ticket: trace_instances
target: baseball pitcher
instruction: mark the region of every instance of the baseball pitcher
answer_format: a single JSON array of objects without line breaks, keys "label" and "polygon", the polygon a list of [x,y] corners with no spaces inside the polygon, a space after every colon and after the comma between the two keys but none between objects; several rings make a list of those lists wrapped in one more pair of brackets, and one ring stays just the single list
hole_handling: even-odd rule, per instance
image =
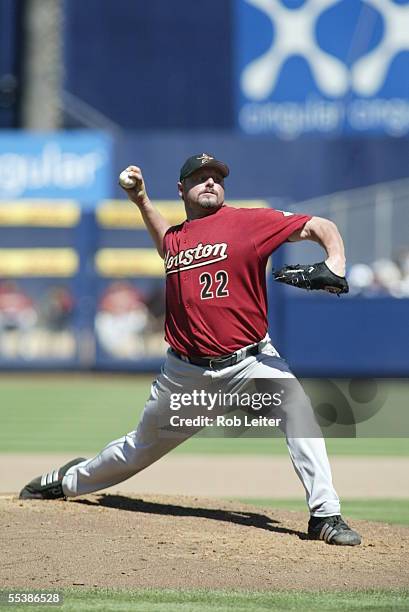
[{"label": "baseball pitcher", "polygon": [[112,486],[136,474],[163,456],[194,433],[197,429],[180,430],[176,436],[162,426],[171,413],[171,396],[176,391],[208,388],[212,385],[222,385],[225,392],[237,389],[238,381],[281,380],[294,385],[297,390],[297,400],[282,407],[283,427],[292,463],[305,489],[310,514],[308,537],[339,545],[358,545],[361,541],[359,534],[350,528],[341,517],[339,499],[334,488],[324,440],[320,433],[303,436],[296,430],[301,418],[315,432],[316,424],[310,402],[287,365],[272,344],[268,335],[266,277],[266,268],[269,256],[286,241],[311,240],[321,245],[326,253],[325,261],[305,266],[289,266],[275,273],[276,280],[307,289],[321,289],[339,294],[349,291],[345,276],[345,258],[343,241],[334,223],[326,219],[268,209],[241,209],[224,204],[224,183],[229,174],[229,167],[210,154],[202,153],[188,158],[181,169],[177,189],[186,209],[186,221],[172,228],[153,206],[147,194],[141,168],[131,165],[120,175],[120,182],[130,199],[137,207],[164,263],[166,274],[166,311],[165,337],[169,346],[162,371],[153,384],[139,424],[135,430],[109,444],[95,457],[87,460],[78,458],[29,482],[20,493],[21,499],[54,499],[83,495]]}]

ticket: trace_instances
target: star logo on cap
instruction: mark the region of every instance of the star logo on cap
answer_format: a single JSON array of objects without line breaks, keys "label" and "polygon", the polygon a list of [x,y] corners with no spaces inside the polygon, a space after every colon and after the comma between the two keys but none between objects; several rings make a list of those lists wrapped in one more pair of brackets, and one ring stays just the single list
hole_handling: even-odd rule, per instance
[{"label": "star logo on cap", "polygon": [[202,164],[204,164],[211,160],[215,159],[214,158],[210,156],[205,153],[204,153],[199,157],[196,158],[201,161]]}]

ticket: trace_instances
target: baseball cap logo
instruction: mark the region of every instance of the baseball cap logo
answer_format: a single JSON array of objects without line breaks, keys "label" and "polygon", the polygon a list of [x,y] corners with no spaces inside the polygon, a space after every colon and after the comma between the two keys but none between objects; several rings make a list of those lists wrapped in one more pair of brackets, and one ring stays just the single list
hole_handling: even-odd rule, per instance
[{"label": "baseball cap logo", "polygon": [[225,163],[218,160],[213,156],[207,153],[203,153],[194,155],[188,158],[182,167],[180,173],[180,180],[183,180],[197,170],[201,168],[205,165],[213,166],[219,170],[224,178],[229,175],[229,168]]},{"label": "baseball cap logo", "polygon": [[210,156],[205,153],[204,153],[199,157],[196,158],[201,161],[202,164],[204,164],[211,160],[215,159],[214,158]]}]

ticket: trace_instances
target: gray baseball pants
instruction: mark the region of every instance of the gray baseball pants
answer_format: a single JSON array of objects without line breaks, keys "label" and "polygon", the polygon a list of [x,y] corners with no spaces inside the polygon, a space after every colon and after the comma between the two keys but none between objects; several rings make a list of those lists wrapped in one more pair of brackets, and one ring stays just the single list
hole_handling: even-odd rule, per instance
[{"label": "gray baseball pants", "polygon": [[[315,420],[310,402],[300,385],[272,345],[267,335],[262,350],[258,355],[247,357],[235,365],[216,370],[203,368],[183,361],[169,350],[161,373],[152,385],[140,422],[135,430],[109,444],[96,456],[69,469],[63,479],[63,491],[68,498],[90,493],[115,485],[131,477],[158,460],[199,430],[173,433],[162,427],[175,414],[170,408],[171,394],[195,388],[206,389],[219,384],[225,393],[237,389],[237,381],[253,379],[285,379],[298,388],[298,401],[283,406],[284,428],[288,450],[295,470],[305,489],[307,504],[312,515],[324,517],[340,513],[340,501],[334,489],[324,440]],[[303,438],[300,420],[309,433]]]}]

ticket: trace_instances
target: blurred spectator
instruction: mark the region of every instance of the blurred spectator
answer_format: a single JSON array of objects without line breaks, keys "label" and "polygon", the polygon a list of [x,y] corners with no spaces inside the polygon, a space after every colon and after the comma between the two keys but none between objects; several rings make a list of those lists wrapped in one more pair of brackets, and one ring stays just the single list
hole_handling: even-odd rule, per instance
[{"label": "blurred spectator", "polygon": [[403,278],[409,278],[409,247],[401,247],[398,251],[396,255],[395,260],[401,272]]},{"label": "blurred spectator", "polygon": [[31,357],[29,347],[31,335],[37,323],[38,317],[33,301],[14,281],[6,281],[0,284],[0,355],[7,358],[12,359],[20,358],[27,359]]},{"label": "blurred spectator", "polygon": [[146,301],[149,311],[149,323],[146,331],[145,340],[145,348],[146,352],[152,355],[162,355],[167,348],[164,338],[165,310],[166,310],[165,287],[164,281],[161,279],[154,283]]},{"label": "blurred spectator", "polygon": [[62,331],[68,327],[69,320],[73,312],[74,306],[74,300],[68,288],[63,286],[54,286],[49,289],[41,306],[41,317],[43,326],[50,331]]},{"label": "blurred spectator", "polygon": [[163,334],[166,307],[165,296],[165,287],[164,282],[161,280],[155,284],[148,297],[146,303],[149,310],[150,318],[150,329],[155,332],[158,331]]},{"label": "blurred spectator", "polygon": [[396,263],[388,259],[379,259],[374,262],[372,266],[374,272],[373,293],[380,295],[391,295],[395,297],[401,297],[400,285],[401,277],[401,273]]},{"label": "blurred spectator", "polygon": [[349,271],[347,276],[350,287],[350,296],[356,296],[375,297],[390,296],[398,298],[409,297],[409,249],[405,248],[400,250],[394,261],[385,258],[379,259],[372,263],[372,267],[366,264],[354,264]]},{"label": "blurred spectator", "polygon": [[19,330],[25,331],[33,328],[37,322],[37,313],[31,298],[23,292],[14,281],[5,281],[0,286],[0,332],[4,331]]},{"label": "blurred spectator", "polygon": [[351,268],[348,274],[348,281],[350,288],[350,295],[367,295],[370,293],[374,280],[374,273],[370,266],[366,264],[354,264]]},{"label": "blurred spectator", "polygon": [[74,308],[74,300],[70,291],[67,287],[63,286],[54,285],[49,287],[45,294],[41,299],[39,306],[39,322],[36,331],[32,335],[29,347],[31,358],[60,359],[70,359],[75,356],[76,348],[76,340],[73,331],[69,329],[69,321],[72,315]]},{"label": "blurred spectator", "polygon": [[98,339],[102,347],[113,356],[120,358],[134,358],[144,353],[144,341],[143,334],[148,322],[148,309],[144,302],[142,294],[128,281],[113,282],[106,290],[101,299],[95,321],[95,327]]},{"label": "blurred spectator", "polygon": [[409,247],[403,247],[398,250],[395,260],[401,272],[402,277],[401,284],[401,292],[403,297],[409,297]]}]

